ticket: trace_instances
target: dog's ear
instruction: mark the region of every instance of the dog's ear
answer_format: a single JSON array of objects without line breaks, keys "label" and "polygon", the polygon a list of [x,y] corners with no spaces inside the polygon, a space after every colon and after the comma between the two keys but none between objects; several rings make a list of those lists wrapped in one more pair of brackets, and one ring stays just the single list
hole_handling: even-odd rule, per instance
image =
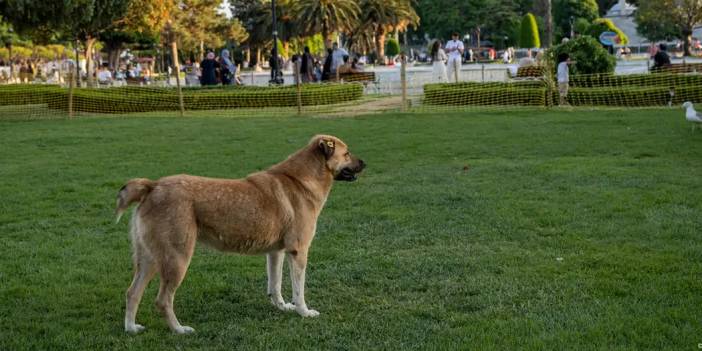
[{"label": "dog's ear", "polygon": [[325,157],[327,159],[328,159],[334,154],[335,148],[335,142],[332,140],[325,139],[321,139],[319,142],[318,147],[321,152]]}]

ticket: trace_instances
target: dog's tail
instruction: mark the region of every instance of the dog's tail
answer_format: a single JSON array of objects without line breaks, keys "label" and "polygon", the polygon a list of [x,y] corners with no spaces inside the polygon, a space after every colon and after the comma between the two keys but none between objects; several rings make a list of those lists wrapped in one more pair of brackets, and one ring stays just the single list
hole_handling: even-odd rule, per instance
[{"label": "dog's tail", "polygon": [[123,214],[130,205],[135,202],[141,203],[148,194],[152,191],[156,184],[156,182],[145,178],[136,178],[127,182],[120,190],[117,195],[116,207],[115,211],[116,219],[116,223],[118,222]]}]

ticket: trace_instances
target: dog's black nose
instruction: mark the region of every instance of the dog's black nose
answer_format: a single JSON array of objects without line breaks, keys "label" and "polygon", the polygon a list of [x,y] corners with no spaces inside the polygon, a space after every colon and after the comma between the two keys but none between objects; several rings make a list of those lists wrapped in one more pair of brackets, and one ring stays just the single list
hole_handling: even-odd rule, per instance
[{"label": "dog's black nose", "polygon": [[359,169],[364,169],[366,167],[366,163],[362,160],[359,159]]}]

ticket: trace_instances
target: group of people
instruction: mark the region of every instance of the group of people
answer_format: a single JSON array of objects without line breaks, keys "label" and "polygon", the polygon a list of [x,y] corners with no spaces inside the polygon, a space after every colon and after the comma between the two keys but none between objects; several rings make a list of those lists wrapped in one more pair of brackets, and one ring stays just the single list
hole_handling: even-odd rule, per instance
[{"label": "group of people", "polygon": [[26,59],[4,60],[0,59],[0,82],[5,83],[32,83],[36,81],[52,83],[61,83],[63,78],[61,73],[68,71],[73,65],[73,61],[65,58],[61,60],[48,60],[39,58],[33,59]]},{"label": "group of people", "polygon": [[214,52],[208,52],[203,60],[198,65],[193,58],[187,59],[181,70],[185,75],[185,81],[187,86],[197,86],[195,85],[209,86],[221,84],[226,86],[229,85],[241,85],[242,83],[237,74],[237,66],[231,58],[229,50],[223,49],[217,58]]},{"label": "group of people", "polygon": [[333,80],[337,74],[342,74],[362,72],[363,69],[357,57],[352,58],[346,49],[340,47],[338,43],[334,42],[331,48],[328,48],[323,63],[315,58],[311,53],[309,47],[304,47],[303,55],[293,55],[292,62],[295,68],[299,70],[300,74],[300,79],[302,83],[317,82]]},{"label": "group of people", "polygon": [[455,32],[452,34],[452,38],[442,49],[442,43],[440,40],[436,40],[432,45],[430,52],[433,66],[433,75],[436,80],[440,82],[448,82],[450,77],[456,81],[458,81],[458,76],[462,63],[462,59],[465,51],[465,47],[463,43],[459,38],[459,34]]}]

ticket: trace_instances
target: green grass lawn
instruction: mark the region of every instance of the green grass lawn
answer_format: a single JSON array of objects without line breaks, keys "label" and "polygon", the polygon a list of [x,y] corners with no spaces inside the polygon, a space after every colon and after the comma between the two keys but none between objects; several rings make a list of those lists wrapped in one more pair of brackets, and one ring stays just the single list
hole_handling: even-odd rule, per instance
[{"label": "green grass lawn", "polygon": [[[682,110],[563,110],[514,112],[506,111],[377,115],[353,118],[89,118],[73,120],[0,121],[0,350],[201,349],[283,350],[342,349],[360,350],[459,349],[697,349],[702,340],[702,189],[702,132],[691,133]],[[215,177],[240,177],[278,162],[303,145],[317,132],[339,135],[369,166],[358,182],[336,184],[322,214],[310,256],[306,294],[309,307],[320,310],[321,317],[306,320],[293,313],[281,313],[267,301],[265,258],[224,254],[199,246],[174,305],[182,323],[196,328],[194,335],[172,335],[154,305],[157,280],[148,287],[136,320],[148,329],[137,336],[123,332],[124,295],[132,274],[127,221],[113,224],[114,199],[123,182],[134,177],[156,178],[180,172]],[[284,274],[284,297],[290,298],[289,276]]]}]

